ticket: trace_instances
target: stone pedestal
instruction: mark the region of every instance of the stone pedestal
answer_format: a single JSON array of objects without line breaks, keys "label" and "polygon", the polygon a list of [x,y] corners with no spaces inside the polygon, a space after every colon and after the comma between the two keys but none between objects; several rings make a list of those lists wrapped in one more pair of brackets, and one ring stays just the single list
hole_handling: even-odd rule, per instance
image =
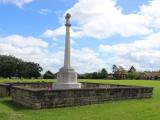
[{"label": "stone pedestal", "polygon": [[73,70],[75,69],[70,68],[66,68],[65,67],[61,68],[59,72],[57,74],[57,83],[53,84],[53,89],[68,89],[81,88],[81,83],[77,83],[77,73]]}]

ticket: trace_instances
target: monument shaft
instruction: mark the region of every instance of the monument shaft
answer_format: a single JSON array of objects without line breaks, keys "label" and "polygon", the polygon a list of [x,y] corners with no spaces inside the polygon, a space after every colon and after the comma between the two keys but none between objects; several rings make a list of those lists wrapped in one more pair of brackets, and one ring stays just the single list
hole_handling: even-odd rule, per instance
[{"label": "monument shaft", "polygon": [[75,69],[71,68],[70,61],[70,26],[71,28],[70,19],[71,15],[69,14],[67,14],[65,18],[66,20],[66,25],[65,23],[66,28],[66,32],[65,45],[64,60],[64,65],[57,74],[57,83],[54,83],[53,85],[53,89],[68,89],[81,88],[81,84],[79,83],[77,83],[77,73],[73,70]]},{"label": "monument shaft", "polygon": [[66,68],[70,68],[70,28],[71,24],[67,23],[66,23],[65,27],[66,25],[66,32],[65,45],[65,49],[64,62],[64,67]]}]

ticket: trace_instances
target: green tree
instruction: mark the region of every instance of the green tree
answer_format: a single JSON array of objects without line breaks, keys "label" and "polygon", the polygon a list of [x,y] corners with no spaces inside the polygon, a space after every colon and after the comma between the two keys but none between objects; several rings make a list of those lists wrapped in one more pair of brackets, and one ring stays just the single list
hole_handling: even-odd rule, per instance
[{"label": "green tree", "polygon": [[17,76],[19,65],[22,61],[21,60],[16,58],[12,56],[10,56],[0,55],[0,75],[1,77],[5,77],[6,79],[6,77],[10,78],[13,77],[17,77]]},{"label": "green tree", "polygon": [[131,67],[128,72],[136,72],[136,70],[134,66],[131,66]]},{"label": "green tree", "polygon": [[54,74],[50,71],[48,69],[48,72],[47,70],[43,76],[43,79],[54,79],[55,78],[55,74]]},{"label": "green tree", "polygon": [[16,77],[23,78],[21,77],[26,78],[33,78],[31,77],[38,78],[41,74],[39,73],[43,70],[42,68],[39,64],[31,62],[25,62],[20,59],[13,57],[15,56],[0,55],[0,76],[3,77],[7,78]]},{"label": "green tree", "polygon": [[116,65],[113,65],[112,70],[113,68],[113,79],[125,79],[126,77],[126,70],[121,66],[117,67]]},{"label": "green tree", "polygon": [[92,78],[91,76],[92,79],[97,79],[98,77],[98,73],[96,72],[95,72],[91,73]]},{"label": "green tree", "polygon": [[23,77],[28,78],[36,78],[36,79],[41,76],[41,73],[40,73],[43,69],[42,68],[39,64],[31,62],[25,62],[24,64],[24,68]]},{"label": "green tree", "polygon": [[115,65],[112,66],[113,73],[117,72],[118,70],[119,72],[119,68]]},{"label": "green tree", "polygon": [[137,79],[139,78],[140,74],[137,72],[128,72],[127,78],[132,80]]},{"label": "green tree", "polygon": [[141,75],[139,72],[137,72],[134,66],[131,66],[128,72],[127,78],[132,80],[135,79],[139,79]]},{"label": "green tree", "polygon": [[103,79],[107,79],[108,75],[108,73],[106,69],[104,68],[103,68],[100,73],[100,78]]},{"label": "green tree", "polygon": [[119,66],[119,78],[117,79],[126,79],[126,70],[123,68],[125,67]]}]

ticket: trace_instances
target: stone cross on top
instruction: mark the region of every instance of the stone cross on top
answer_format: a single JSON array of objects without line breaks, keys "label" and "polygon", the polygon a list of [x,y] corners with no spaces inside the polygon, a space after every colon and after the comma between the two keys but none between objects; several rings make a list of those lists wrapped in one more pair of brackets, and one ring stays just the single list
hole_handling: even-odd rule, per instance
[{"label": "stone cross on top", "polygon": [[65,26],[71,26],[70,22],[71,14],[67,13],[65,17],[66,21],[66,22]]}]

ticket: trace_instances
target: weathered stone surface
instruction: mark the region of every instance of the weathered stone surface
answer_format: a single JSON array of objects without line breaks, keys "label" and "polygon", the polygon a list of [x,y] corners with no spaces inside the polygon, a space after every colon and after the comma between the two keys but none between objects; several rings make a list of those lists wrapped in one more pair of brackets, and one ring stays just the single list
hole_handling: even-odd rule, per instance
[{"label": "weathered stone surface", "polygon": [[47,89],[45,88],[50,89],[52,89],[52,83],[48,82],[35,82],[31,83],[0,83],[0,97],[5,97],[10,96],[11,90],[12,87],[15,86],[27,87],[32,88]]},{"label": "weathered stone surface", "polygon": [[5,97],[10,95],[10,85],[8,84],[0,84],[0,97]]},{"label": "weathered stone surface", "polygon": [[151,98],[153,94],[153,87],[144,87],[116,85],[109,85],[93,83],[82,83],[83,88],[81,89],[54,90],[44,89],[39,89],[35,87],[30,89],[27,86],[27,88],[19,86],[12,87],[11,94],[13,102],[14,101],[25,106],[27,106],[34,109],[51,108],[64,107],[77,106],[91,104],[98,103],[102,103],[107,101],[118,100],[130,99],[134,99]]}]

